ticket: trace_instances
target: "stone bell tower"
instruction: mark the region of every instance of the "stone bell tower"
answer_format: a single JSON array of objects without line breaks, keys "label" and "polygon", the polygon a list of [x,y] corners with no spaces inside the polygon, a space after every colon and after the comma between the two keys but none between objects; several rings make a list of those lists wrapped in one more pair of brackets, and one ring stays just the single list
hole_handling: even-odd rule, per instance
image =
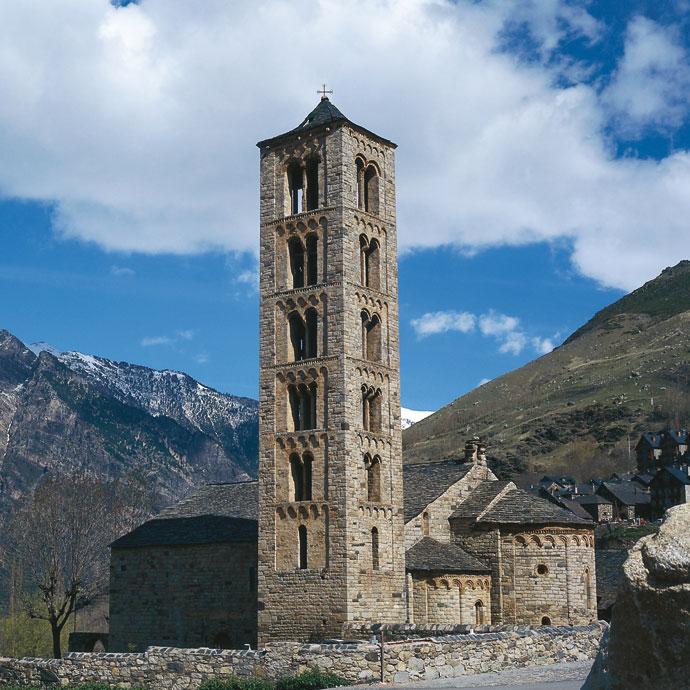
[{"label": "stone bell tower", "polygon": [[404,622],[406,610],[400,393],[394,158],[395,144],[351,122],[325,96],[300,125],[289,132],[260,142],[260,398],[258,630],[260,643],[281,639],[306,640],[340,636],[343,624],[351,621]]}]

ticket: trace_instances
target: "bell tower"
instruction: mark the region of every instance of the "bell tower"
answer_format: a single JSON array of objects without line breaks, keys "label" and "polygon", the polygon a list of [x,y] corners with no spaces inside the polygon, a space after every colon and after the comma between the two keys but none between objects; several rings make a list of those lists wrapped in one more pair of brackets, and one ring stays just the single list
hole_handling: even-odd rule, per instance
[{"label": "bell tower", "polygon": [[258,143],[260,160],[260,398],[258,625],[259,643],[283,639],[312,640],[340,636],[344,622],[398,623],[405,622],[405,567],[400,402],[394,144],[348,120],[324,95],[316,107],[296,129]]}]

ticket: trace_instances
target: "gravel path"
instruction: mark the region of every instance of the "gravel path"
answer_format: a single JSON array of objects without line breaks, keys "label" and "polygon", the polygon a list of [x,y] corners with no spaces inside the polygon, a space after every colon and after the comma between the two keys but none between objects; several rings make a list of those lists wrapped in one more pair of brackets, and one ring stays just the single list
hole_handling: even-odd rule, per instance
[{"label": "gravel path", "polygon": [[488,673],[441,679],[405,683],[350,686],[350,690],[354,688],[379,688],[388,687],[392,690],[451,690],[457,688],[475,688],[492,687],[498,690],[580,690],[593,662],[582,662],[555,664],[507,670],[499,673]]}]

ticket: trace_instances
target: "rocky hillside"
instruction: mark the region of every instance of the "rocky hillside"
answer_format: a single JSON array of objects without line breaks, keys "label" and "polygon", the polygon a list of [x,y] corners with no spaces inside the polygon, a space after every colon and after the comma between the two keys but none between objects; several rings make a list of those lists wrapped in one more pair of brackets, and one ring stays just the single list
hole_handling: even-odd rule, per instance
[{"label": "rocky hillside", "polygon": [[149,480],[164,503],[178,498],[200,484],[241,479],[256,473],[258,402],[223,394],[202,385],[185,374],[148,368],[75,353],[59,353],[44,346],[34,346],[35,353],[7,331],[0,331],[0,509],[33,485],[46,472],[86,471],[107,479],[130,475]]},{"label": "rocky hillside", "polygon": [[532,475],[547,472],[566,472],[584,479],[633,466],[635,444],[641,431],[668,423],[680,426],[690,423],[690,261],[683,261],[674,267],[665,269],[660,276],[601,311],[552,352],[516,370],[484,384],[407,429],[403,435],[405,462],[420,462],[459,457],[467,436],[478,435],[486,438],[497,469],[506,476]]}]

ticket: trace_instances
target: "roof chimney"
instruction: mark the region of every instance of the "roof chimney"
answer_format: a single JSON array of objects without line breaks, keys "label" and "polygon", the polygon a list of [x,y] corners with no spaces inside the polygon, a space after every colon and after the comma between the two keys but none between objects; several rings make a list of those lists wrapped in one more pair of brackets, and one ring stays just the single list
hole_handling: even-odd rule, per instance
[{"label": "roof chimney", "polygon": [[486,457],[486,443],[477,436],[475,436],[466,441],[464,451],[465,457],[463,461],[486,465],[487,464]]}]

